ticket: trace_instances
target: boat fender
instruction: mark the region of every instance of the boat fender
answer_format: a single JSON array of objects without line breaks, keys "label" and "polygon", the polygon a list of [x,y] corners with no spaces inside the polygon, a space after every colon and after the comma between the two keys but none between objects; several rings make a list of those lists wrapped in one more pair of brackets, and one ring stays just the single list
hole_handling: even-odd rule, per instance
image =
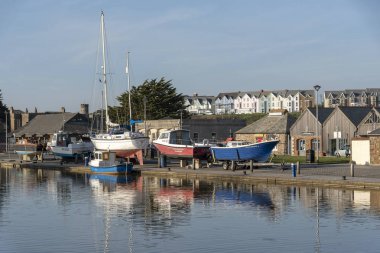
[{"label": "boat fender", "polygon": [[208,139],[204,139],[203,141],[203,145],[209,145],[209,140]]}]

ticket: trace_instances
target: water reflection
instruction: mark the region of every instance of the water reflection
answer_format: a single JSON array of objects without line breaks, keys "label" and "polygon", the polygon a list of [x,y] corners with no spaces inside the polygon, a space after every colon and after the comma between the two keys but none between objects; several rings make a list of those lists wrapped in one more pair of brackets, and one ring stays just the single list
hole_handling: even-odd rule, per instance
[{"label": "water reflection", "polygon": [[89,176],[89,181],[98,211],[103,221],[104,233],[104,240],[103,252],[110,252],[110,244],[112,233],[113,218],[118,217],[123,217],[127,221],[129,229],[128,236],[128,244],[129,252],[133,252],[133,222],[130,216],[133,212],[133,205],[137,202],[136,200],[138,183],[137,176],[125,175],[108,175],[94,174]]},{"label": "water reflection", "polygon": [[[74,244],[77,252],[92,251],[98,252],[133,251],[165,251],[170,244],[181,247],[182,251],[191,251],[200,246],[204,251],[220,252],[212,246],[221,244],[227,252],[236,248],[233,243],[249,248],[254,243],[257,251],[267,251],[268,244],[288,241],[300,248],[294,250],[322,252],[324,247],[335,245],[346,245],[344,249],[354,247],[350,241],[353,231],[368,243],[375,238],[365,231],[378,229],[380,217],[380,191],[375,191],[289,186],[219,182],[173,178],[143,177],[130,175],[124,176],[76,174],[65,173],[58,170],[0,169],[0,234],[4,235],[2,241],[11,246],[17,245],[25,251],[51,251],[57,244],[63,248]],[[33,237],[36,227],[40,227],[42,236],[51,239],[44,242],[45,249],[34,243],[38,236]],[[62,227],[71,231],[68,241],[62,240]],[[195,245],[188,243],[190,234],[193,241],[208,238]],[[278,249],[286,247],[289,243],[283,243]],[[239,232],[231,235],[230,230]],[[25,238],[31,238],[25,243]],[[27,250],[34,246],[34,250]]]}]

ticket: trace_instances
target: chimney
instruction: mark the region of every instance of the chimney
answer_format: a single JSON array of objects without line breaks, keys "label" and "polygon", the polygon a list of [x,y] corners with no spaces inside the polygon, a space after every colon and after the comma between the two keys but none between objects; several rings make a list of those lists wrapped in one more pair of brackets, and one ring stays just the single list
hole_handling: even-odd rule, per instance
[{"label": "chimney", "polygon": [[89,105],[87,104],[81,104],[80,107],[80,114],[87,115],[89,114]]}]

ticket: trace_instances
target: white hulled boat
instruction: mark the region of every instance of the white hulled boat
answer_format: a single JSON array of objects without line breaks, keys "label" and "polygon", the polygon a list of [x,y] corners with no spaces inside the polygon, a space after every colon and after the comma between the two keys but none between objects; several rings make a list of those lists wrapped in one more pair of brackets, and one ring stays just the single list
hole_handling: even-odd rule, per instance
[{"label": "white hulled boat", "polygon": [[93,144],[88,137],[80,136],[81,135],[66,133],[68,132],[59,131],[53,135],[52,141],[50,146],[51,150],[54,154],[54,155],[59,156],[65,158],[74,158],[83,155],[87,155],[92,152],[94,147]]},{"label": "white hulled boat", "polygon": [[[102,11],[101,16],[101,27],[102,49],[102,56],[103,60],[102,71],[102,80],[104,92],[103,93],[103,97],[105,106],[106,122],[107,133],[101,133],[91,137],[91,140],[96,150],[104,150],[116,152],[117,156],[122,157],[127,157],[147,147],[149,143],[149,138],[140,133],[135,132],[125,129],[121,128],[120,125],[111,122],[109,118],[108,110],[107,87],[107,74],[106,61],[105,48],[106,50],[105,41],[105,35],[104,14]],[[126,71],[128,82],[128,89],[130,90],[129,73],[128,69],[129,65],[127,56],[127,64]],[[131,108],[131,102],[128,107]],[[130,111],[130,119],[131,117],[131,109]]]}]

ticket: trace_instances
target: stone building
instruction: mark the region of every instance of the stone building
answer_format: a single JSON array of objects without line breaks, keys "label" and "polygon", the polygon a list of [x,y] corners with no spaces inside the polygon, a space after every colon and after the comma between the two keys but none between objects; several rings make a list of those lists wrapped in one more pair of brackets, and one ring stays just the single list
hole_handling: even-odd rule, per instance
[{"label": "stone building", "polygon": [[53,134],[59,131],[64,131],[81,135],[82,134],[88,134],[90,131],[90,124],[88,116],[83,114],[77,113],[73,113],[66,112],[62,113],[53,113],[37,115],[27,124],[17,129],[12,133],[16,141],[19,139],[27,139],[35,143],[46,143],[51,140]]},{"label": "stone building", "polygon": [[353,138],[352,143],[352,161],[359,165],[380,165],[380,128],[379,128],[365,135],[358,137]]},{"label": "stone building", "polygon": [[379,165],[380,163],[380,128],[368,134],[369,135],[370,147],[370,164],[374,164]]},{"label": "stone building", "polygon": [[241,129],[236,132],[235,136],[236,140],[241,140],[253,142],[260,142],[264,140],[269,140],[278,139],[279,143],[273,151],[273,153],[282,155],[290,153],[290,128],[297,119],[288,114],[287,110],[272,110],[268,115]]},{"label": "stone building", "polygon": [[[21,111],[22,110],[17,110],[12,107],[10,107],[9,114],[9,119],[10,131],[12,132],[21,127],[26,125],[28,123],[34,118],[38,115],[50,114],[65,113],[65,108],[61,107],[60,111],[54,112],[38,112],[36,107],[34,111],[35,112],[28,112],[30,111],[26,108],[25,112]],[[89,105],[87,104],[81,104],[80,107],[80,114],[88,116],[89,112]]]}]

